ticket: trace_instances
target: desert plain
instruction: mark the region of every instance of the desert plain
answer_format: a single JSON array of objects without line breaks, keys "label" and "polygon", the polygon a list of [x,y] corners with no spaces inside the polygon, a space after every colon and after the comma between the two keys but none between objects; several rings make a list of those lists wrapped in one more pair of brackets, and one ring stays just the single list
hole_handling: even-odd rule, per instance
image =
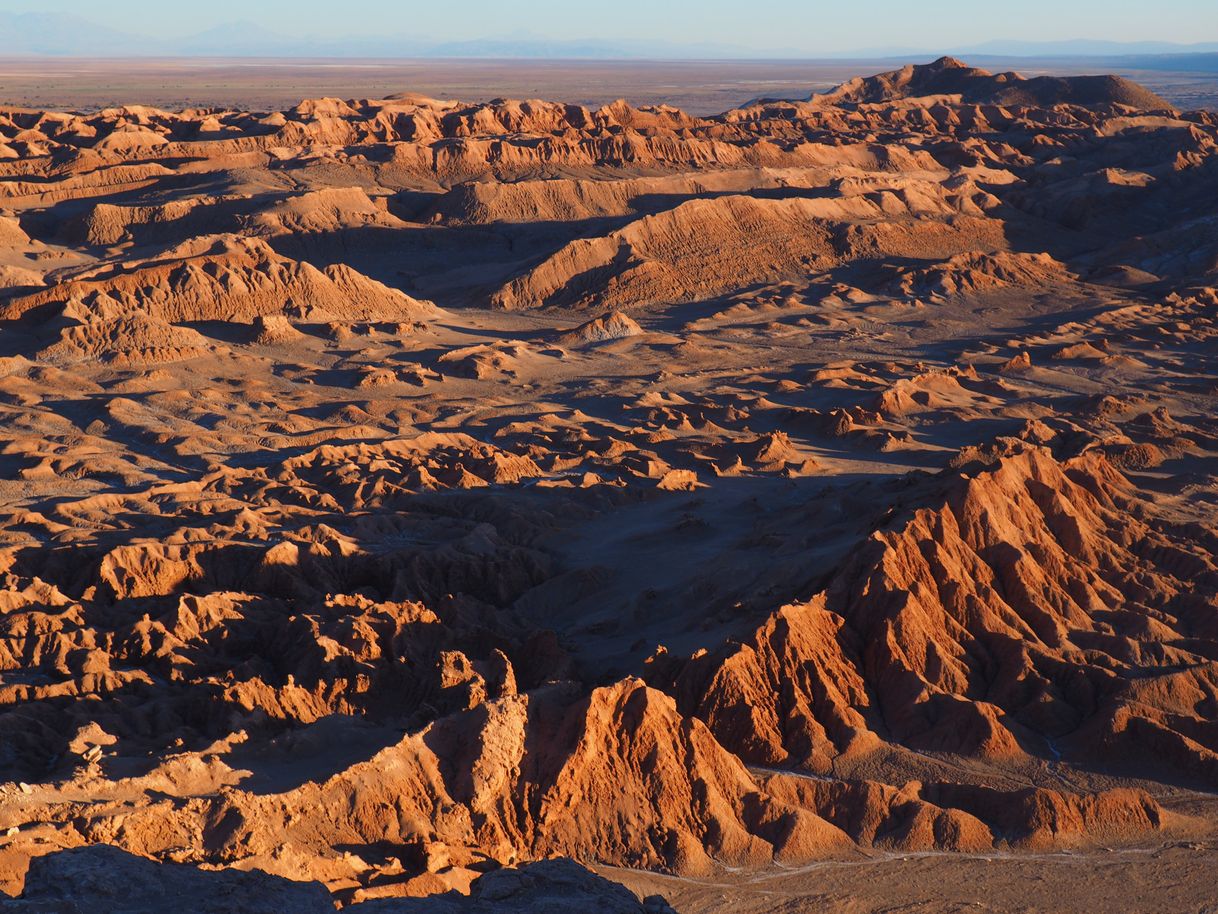
[{"label": "desert plain", "polygon": [[1017,76],[943,58],[788,98],[751,97],[717,115],[658,103],[321,97],[273,107],[0,107],[0,888],[2,911],[546,912],[1215,911],[1218,790],[1218,113],[1188,109],[1123,76]]}]

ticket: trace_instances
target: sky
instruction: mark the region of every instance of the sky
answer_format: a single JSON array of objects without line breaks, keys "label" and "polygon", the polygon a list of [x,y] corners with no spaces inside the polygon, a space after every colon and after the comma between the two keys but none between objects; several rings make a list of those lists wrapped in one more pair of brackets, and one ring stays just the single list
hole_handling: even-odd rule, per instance
[{"label": "sky", "polygon": [[564,39],[646,39],[687,44],[718,43],[761,49],[780,47],[819,52],[896,47],[948,48],[999,39],[1050,41],[1082,38],[1119,41],[1218,42],[1218,0],[925,0],[626,0],[424,0],[186,0],[0,0],[0,12],[66,13],[152,37],[178,37],[236,21],[250,21],[290,37],[407,36],[441,41],[492,37]]}]

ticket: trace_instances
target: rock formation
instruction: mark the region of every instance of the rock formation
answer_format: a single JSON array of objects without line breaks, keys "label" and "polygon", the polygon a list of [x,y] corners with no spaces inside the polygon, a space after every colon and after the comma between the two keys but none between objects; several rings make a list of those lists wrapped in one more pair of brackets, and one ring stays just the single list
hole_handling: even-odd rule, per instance
[{"label": "rock formation", "polygon": [[1208,842],[1218,773],[1218,441],[1212,356],[1218,338],[1217,121],[1211,112],[1180,112],[1125,79],[997,76],[948,59],[849,82],[807,101],[759,100],[710,118],[621,102],[599,108],[534,100],[312,99],[280,112],[129,107],[67,113],[0,108],[0,886],[14,910],[161,910],[188,895],[204,910],[669,912],[666,900],[620,886],[662,872],[672,893],[742,902],[756,879],[926,854],[927,867]]}]

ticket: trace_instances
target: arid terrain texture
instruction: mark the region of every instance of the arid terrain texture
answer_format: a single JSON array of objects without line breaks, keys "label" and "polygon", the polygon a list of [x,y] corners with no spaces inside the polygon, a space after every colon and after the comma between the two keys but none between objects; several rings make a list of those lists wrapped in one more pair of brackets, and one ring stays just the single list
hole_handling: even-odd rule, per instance
[{"label": "arid terrain texture", "polygon": [[126,107],[66,112],[0,107],[0,888],[13,912],[648,912],[1215,911],[1218,828],[1218,113],[1185,110],[1122,77],[1016,77],[946,60],[844,83],[803,101],[754,101],[713,117],[617,101],[597,108],[537,100],[313,99],[279,111]]}]

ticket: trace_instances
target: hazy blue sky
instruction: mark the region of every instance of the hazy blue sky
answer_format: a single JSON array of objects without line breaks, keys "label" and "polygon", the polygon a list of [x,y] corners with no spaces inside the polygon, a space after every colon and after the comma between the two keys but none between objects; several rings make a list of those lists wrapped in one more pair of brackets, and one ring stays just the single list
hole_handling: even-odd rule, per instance
[{"label": "hazy blue sky", "polygon": [[445,40],[529,34],[549,38],[649,38],[687,43],[716,42],[757,47],[794,47],[813,51],[892,46],[943,48],[995,39],[1050,40],[1083,38],[1125,41],[1150,40],[1185,42],[1218,41],[1218,0],[909,0],[600,0],[397,0],[91,0],[0,0],[0,12],[63,12],[152,35],[178,36],[236,20],[254,21],[291,36],[401,35]]}]

